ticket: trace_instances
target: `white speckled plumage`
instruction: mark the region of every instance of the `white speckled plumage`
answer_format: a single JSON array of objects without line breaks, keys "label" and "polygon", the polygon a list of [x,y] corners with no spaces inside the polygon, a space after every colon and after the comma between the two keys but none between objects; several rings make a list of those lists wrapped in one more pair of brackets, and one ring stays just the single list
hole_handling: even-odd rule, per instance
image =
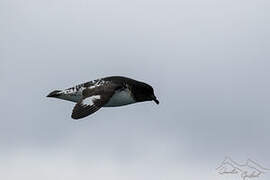
[{"label": "white speckled plumage", "polygon": [[94,103],[94,101],[100,99],[100,95],[93,95],[95,96],[91,96],[86,98],[82,100],[82,105],[88,106],[92,106]]}]

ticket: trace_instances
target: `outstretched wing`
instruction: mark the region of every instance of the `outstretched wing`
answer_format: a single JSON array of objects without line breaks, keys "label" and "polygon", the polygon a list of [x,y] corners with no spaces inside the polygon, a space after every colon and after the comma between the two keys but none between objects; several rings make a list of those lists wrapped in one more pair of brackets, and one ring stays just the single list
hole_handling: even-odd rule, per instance
[{"label": "outstretched wing", "polygon": [[90,87],[83,90],[82,95],[83,93],[83,98],[77,103],[73,109],[72,115],[70,116],[74,119],[80,119],[92,114],[97,111],[107,103],[114,93],[116,89],[120,87],[115,84],[111,82],[108,81],[104,81],[99,84],[98,84],[94,87]]}]

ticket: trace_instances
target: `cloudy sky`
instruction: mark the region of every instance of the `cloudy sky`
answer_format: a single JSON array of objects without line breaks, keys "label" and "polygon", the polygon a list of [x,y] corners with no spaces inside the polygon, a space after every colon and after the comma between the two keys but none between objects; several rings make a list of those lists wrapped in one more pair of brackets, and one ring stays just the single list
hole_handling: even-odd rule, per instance
[{"label": "cloudy sky", "polygon": [[[0,179],[11,180],[23,179],[34,180],[85,179],[102,180],[178,180],[182,179],[193,180],[203,179],[208,180],[240,180],[239,175],[219,175],[215,168],[228,156],[239,163],[245,163],[248,157],[263,166],[270,168],[270,102],[270,51],[270,0],[138,0],[134,1],[120,0],[0,0],[0,79],[1,83],[0,104],[1,121],[0,132]],[[152,102],[141,103],[117,108],[104,108],[95,114],[79,121],[74,121],[70,117],[74,103],[45,97],[49,92],[55,89],[67,88],[83,82],[110,75],[122,75],[146,82],[152,85],[160,102],[158,106]],[[265,180],[270,178],[270,171],[258,179]]]}]

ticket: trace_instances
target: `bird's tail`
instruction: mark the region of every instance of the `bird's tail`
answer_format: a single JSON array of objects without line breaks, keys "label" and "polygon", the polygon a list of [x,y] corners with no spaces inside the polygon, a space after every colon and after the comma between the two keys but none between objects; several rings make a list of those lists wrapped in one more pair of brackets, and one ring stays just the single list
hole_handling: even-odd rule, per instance
[{"label": "bird's tail", "polygon": [[75,102],[77,103],[80,99],[81,101],[82,95],[79,93],[72,93],[68,92],[65,90],[57,90],[53,91],[47,95],[47,97],[51,97],[60,99],[70,101]]},{"label": "bird's tail", "polygon": [[60,90],[55,90],[53,91],[46,96],[48,97],[59,97],[62,93],[62,91]]}]

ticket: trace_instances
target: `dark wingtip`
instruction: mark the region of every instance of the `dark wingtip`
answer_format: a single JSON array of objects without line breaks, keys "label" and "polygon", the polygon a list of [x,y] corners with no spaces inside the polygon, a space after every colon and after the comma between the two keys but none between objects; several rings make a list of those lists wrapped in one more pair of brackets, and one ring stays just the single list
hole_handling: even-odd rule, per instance
[{"label": "dark wingtip", "polygon": [[52,92],[47,95],[47,97],[58,97],[59,96],[61,91],[60,90],[56,90]]}]

